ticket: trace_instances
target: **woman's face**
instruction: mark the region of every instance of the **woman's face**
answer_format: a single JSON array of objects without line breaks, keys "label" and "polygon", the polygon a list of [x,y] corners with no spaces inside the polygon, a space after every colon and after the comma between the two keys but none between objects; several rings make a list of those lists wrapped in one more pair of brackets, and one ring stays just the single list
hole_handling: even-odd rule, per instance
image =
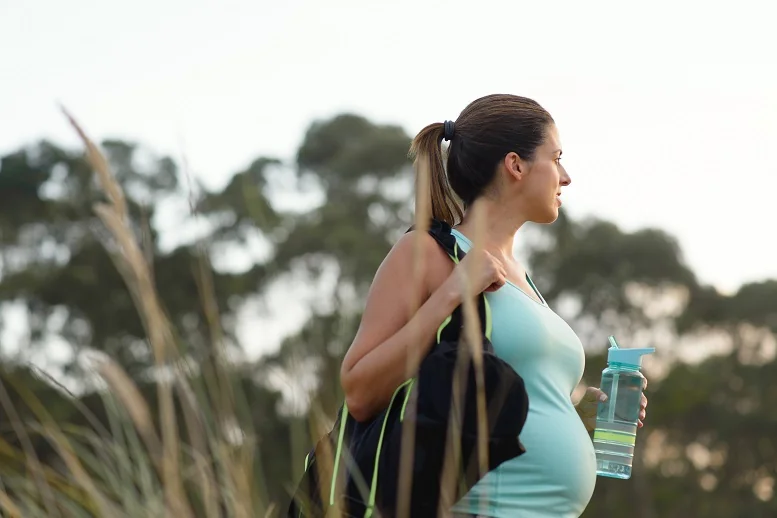
[{"label": "woman's face", "polygon": [[536,149],[534,159],[530,162],[522,160],[519,156],[511,160],[509,154],[506,158],[506,168],[515,181],[516,206],[520,209],[524,220],[539,223],[552,223],[557,219],[561,202],[560,198],[561,188],[570,184],[571,179],[560,162],[562,152],[558,131],[555,125],[551,124],[547,128],[545,142]]}]

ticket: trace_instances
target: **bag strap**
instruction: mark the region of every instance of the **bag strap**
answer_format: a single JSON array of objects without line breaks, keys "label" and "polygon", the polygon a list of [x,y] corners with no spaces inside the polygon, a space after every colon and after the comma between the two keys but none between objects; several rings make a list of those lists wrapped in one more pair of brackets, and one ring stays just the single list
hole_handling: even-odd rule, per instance
[{"label": "bag strap", "polygon": [[[434,219],[431,219],[428,232],[451,259],[457,264],[467,256],[465,252],[459,248],[457,239],[452,232],[452,228],[448,223]],[[463,322],[462,306],[459,306],[443,323],[438,329],[437,336],[437,344],[444,339],[451,340],[457,339]],[[478,310],[481,326],[481,330],[489,341],[491,340],[492,326],[491,309],[485,294],[483,293],[478,295]],[[449,324],[453,321],[458,322],[459,326],[450,327]],[[415,229],[415,225],[408,228],[407,233]],[[484,348],[490,348],[490,344],[484,343]]]},{"label": "bag strap", "polygon": [[[458,248],[458,244],[456,239],[452,232],[452,228],[448,223],[434,219],[432,219],[427,231],[456,264],[465,257],[466,253]],[[415,224],[407,229],[406,234],[416,229]]]},{"label": "bag strap", "polygon": [[[347,403],[343,402],[336,424],[338,437],[335,449],[333,470],[329,490],[329,505],[334,505],[336,491],[337,475],[346,440],[348,422],[352,420],[347,407]],[[457,265],[467,255],[459,247],[450,225],[442,221],[432,220],[428,232]],[[451,340],[457,340],[464,322],[461,305],[439,326],[437,334],[437,343],[441,342],[443,338]],[[374,510],[377,487],[378,471],[378,463],[385,431],[386,423],[384,419],[379,438],[368,499],[365,518],[370,518]],[[484,293],[478,297],[478,309],[482,330],[488,340],[484,342],[484,349],[490,349],[490,344],[492,327],[490,307]],[[404,414],[414,380],[411,378],[398,387],[393,395],[388,408],[392,407],[396,397],[402,389],[406,389],[400,415],[400,421],[404,421]],[[459,322],[458,326],[448,326],[453,321]],[[305,461],[306,472],[309,467],[307,456]],[[411,226],[405,233],[412,231],[415,226]]]}]

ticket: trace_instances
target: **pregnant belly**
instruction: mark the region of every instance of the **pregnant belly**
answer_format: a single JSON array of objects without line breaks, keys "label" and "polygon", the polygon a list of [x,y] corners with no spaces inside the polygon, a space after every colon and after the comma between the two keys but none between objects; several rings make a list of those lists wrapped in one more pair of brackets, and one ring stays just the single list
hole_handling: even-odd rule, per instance
[{"label": "pregnant belly", "polygon": [[[504,464],[490,473],[474,487],[456,508],[477,509],[488,516],[565,517],[578,517],[586,507],[593,493],[596,480],[596,468],[595,455],[591,439],[571,405],[566,409],[555,409],[549,413],[531,409],[520,438],[526,449],[525,454]],[[481,507],[481,497],[486,505]]]}]

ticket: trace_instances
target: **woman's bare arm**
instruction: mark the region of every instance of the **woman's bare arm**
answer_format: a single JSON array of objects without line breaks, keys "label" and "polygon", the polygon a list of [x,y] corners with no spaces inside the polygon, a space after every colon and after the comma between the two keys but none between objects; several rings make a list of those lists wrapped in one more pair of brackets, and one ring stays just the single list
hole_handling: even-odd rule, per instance
[{"label": "woman's bare arm", "polygon": [[[349,411],[357,421],[366,421],[388,406],[391,396],[400,384],[415,373],[421,361],[431,347],[437,329],[461,302],[459,284],[452,275],[454,264],[430,235],[410,232],[398,241],[379,268],[368,295],[365,309],[358,332],[344,359],[341,369],[341,381]],[[416,238],[420,240],[421,252],[424,264],[419,276],[414,267]]]}]

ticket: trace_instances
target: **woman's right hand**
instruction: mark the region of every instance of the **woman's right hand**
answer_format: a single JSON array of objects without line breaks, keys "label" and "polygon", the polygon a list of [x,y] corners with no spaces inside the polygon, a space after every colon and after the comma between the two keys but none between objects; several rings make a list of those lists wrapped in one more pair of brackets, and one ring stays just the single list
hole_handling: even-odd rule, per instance
[{"label": "woman's right hand", "polygon": [[463,282],[466,277],[469,281],[469,287],[474,295],[478,295],[484,291],[493,292],[501,288],[506,282],[506,270],[502,262],[486,250],[472,249],[465,257],[455,268],[453,274],[456,278],[463,293]]}]

